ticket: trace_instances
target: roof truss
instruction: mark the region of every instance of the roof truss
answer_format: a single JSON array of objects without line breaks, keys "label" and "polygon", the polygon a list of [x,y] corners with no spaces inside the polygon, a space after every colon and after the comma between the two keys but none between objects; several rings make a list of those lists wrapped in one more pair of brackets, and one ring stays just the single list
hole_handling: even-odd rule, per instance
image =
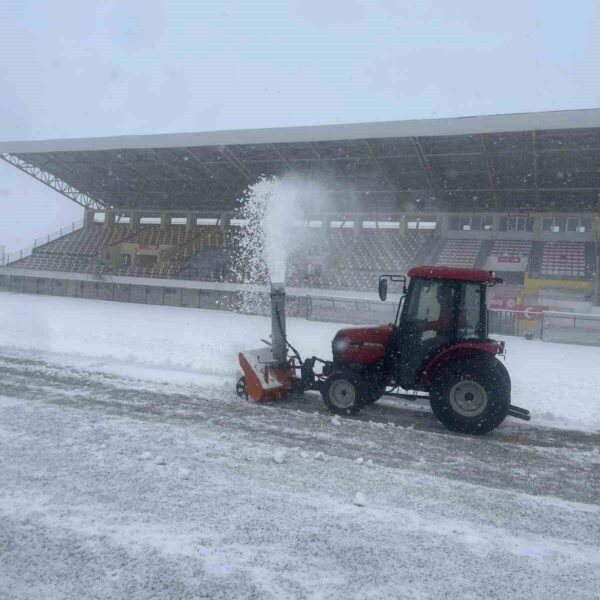
[{"label": "roof truss", "polygon": [[110,208],[111,204],[97,198],[94,198],[87,194],[73,187],[73,186],[52,174],[43,170],[35,165],[30,163],[15,155],[5,153],[1,153],[0,158],[54,190],[85,208],[97,209],[104,208]]}]

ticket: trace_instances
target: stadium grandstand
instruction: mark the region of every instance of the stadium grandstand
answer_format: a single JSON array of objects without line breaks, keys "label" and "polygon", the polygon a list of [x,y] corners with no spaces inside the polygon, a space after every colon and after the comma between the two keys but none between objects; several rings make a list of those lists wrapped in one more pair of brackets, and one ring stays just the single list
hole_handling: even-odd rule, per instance
[{"label": "stadium grandstand", "polygon": [[239,283],[240,273],[231,268],[241,224],[235,210],[245,190],[262,176],[294,174],[320,183],[329,194],[328,212],[315,215],[297,226],[306,228],[303,247],[291,253],[287,283],[298,288],[353,292],[374,291],[380,272],[404,272],[415,263],[487,268],[497,272],[506,282],[496,290],[497,306],[524,302],[576,308],[598,304],[600,221],[600,110],[586,110],[411,121],[233,131],[0,143],[0,158],[83,207],[84,220],[33,244],[19,253],[5,254],[2,273],[83,274],[103,280],[129,278]]}]

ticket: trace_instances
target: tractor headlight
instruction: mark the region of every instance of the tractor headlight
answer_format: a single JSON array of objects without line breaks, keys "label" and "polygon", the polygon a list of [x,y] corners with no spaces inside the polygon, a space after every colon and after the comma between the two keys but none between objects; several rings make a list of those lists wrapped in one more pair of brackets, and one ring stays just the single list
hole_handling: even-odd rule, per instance
[{"label": "tractor headlight", "polygon": [[350,338],[343,336],[334,339],[332,344],[334,353],[341,353],[345,352],[348,348],[350,344]]}]

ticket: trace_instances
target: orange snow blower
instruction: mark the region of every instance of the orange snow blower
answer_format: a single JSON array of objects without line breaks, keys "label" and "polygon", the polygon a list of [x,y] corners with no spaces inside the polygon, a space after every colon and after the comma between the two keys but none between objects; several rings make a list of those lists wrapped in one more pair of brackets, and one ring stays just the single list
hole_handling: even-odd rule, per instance
[{"label": "orange snow blower", "polygon": [[237,383],[237,393],[252,402],[260,402],[280,399],[286,396],[291,392],[294,379],[295,366],[293,358],[288,361],[287,354],[287,349],[285,315],[285,294],[283,282],[279,284],[271,284],[271,312],[272,324],[271,343],[265,341],[266,347],[239,353],[239,363],[244,375]]}]

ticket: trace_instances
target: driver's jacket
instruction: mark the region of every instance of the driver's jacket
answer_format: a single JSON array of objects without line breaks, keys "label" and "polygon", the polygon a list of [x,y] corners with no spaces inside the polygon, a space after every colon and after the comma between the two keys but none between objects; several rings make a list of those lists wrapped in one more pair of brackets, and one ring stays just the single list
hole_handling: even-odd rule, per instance
[{"label": "driver's jacket", "polygon": [[[434,321],[425,321],[423,329],[425,331],[436,331],[447,332],[452,326],[452,310],[449,308],[442,308],[438,319]],[[464,309],[459,311],[458,328],[463,329],[467,328],[468,324]]]}]

